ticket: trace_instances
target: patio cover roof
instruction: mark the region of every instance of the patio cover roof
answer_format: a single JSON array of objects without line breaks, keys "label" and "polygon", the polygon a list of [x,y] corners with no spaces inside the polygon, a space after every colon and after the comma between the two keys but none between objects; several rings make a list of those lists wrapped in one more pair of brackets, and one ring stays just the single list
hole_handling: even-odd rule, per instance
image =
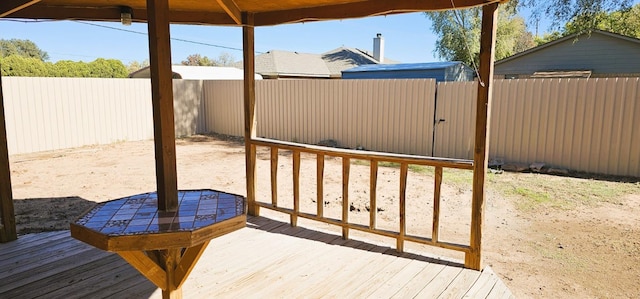
[{"label": "patio cover roof", "polygon": [[[169,19],[170,23],[225,25],[241,25],[247,23],[242,21],[242,13],[254,13],[254,26],[323,20],[353,18],[397,13],[456,9],[501,2],[505,0],[398,0],[286,0],[275,1],[253,0],[217,0],[213,1],[181,0],[170,0],[169,5]],[[69,20],[120,21],[121,7],[128,7],[132,9],[132,20],[146,22],[148,18],[147,1],[141,0],[3,0],[0,6],[0,17],[39,19]]]}]

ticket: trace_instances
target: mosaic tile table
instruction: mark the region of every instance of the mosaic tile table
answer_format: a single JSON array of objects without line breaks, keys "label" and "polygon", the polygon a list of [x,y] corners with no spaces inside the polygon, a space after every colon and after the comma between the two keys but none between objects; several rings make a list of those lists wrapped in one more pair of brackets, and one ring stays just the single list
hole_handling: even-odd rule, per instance
[{"label": "mosaic tile table", "polygon": [[71,234],[74,238],[104,250],[117,253],[163,291],[163,298],[181,298],[181,287],[211,239],[239,229],[246,226],[246,201],[244,197],[212,190],[190,190],[188,191],[179,191],[179,205],[176,212],[159,211],[157,207],[157,196],[155,192],[136,195],[101,203],[83,215],[71,224]]}]

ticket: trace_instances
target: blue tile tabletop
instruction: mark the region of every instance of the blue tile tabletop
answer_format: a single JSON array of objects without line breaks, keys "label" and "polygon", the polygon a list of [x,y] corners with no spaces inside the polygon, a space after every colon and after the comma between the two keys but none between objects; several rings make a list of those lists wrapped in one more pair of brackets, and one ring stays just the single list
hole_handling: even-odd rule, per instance
[{"label": "blue tile tabletop", "polygon": [[148,234],[184,231],[191,231],[230,219],[245,214],[245,199],[241,196],[213,190],[190,190],[178,192],[179,205],[176,212],[157,211],[157,193],[153,192],[131,196],[101,203],[75,221],[75,224],[85,227],[105,235],[114,236]]}]

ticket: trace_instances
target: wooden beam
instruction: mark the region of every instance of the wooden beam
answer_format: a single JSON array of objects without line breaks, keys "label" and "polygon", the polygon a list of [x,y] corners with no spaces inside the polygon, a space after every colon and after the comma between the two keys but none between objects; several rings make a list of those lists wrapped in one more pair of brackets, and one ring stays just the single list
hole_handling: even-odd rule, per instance
[{"label": "wooden beam", "polygon": [[496,28],[498,3],[493,3],[483,7],[482,12],[482,21],[480,55],[479,78],[477,101],[475,133],[474,160],[472,198],[472,211],[470,235],[470,252],[465,255],[465,267],[477,270],[481,270],[481,249],[482,229],[484,217],[485,187],[485,177],[487,172],[488,162],[490,123],[490,113],[492,99],[493,83],[494,62],[495,58],[494,54],[496,38]]},{"label": "wooden beam", "polygon": [[176,164],[175,134],[171,60],[169,18],[169,9],[168,0],[146,0],[150,18],[148,23],[152,98],[154,129],[154,137],[156,168],[156,176],[158,200],[158,209],[168,211],[175,211],[178,206],[178,198]]},{"label": "wooden beam", "polygon": [[23,9],[33,5],[41,1],[42,0],[6,0],[1,3],[0,4],[0,18],[7,16],[17,11],[19,11]]},{"label": "wooden beam", "polygon": [[186,280],[198,261],[208,245],[210,241],[206,241],[203,243],[186,249],[175,270],[175,279],[174,283],[177,288],[181,288],[183,284]]},{"label": "wooden beam", "polygon": [[118,251],[117,254],[119,255],[133,267],[139,271],[143,275],[153,283],[157,286],[162,289],[167,289],[166,280],[166,272],[161,266],[157,264],[150,258],[142,252],[138,251]]},{"label": "wooden beam", "polygon": [[237,5],[233,0],[216,0],[217,2],[223,9],[235,22],[235,23],[239,25],[242,24],[242,18],[241,11]]},{"label": "wooden beam", "polygon": [[255,92],[255,69],[254,26],[253,28],[254,17],[252,13],[243,13],[243,24],[247,24],[243,28],[243,54],[244,76],[244,130],[245,148],[246,170],[246,185],[247,191],[248,213],[253,216],[259,216],[259,206],[256,205],[256,146],[251,142],[256,136]]},{"label": "wooden beam", "polygon": [[8,151],[4,105],[4,101],[1,76],[0,74],[0,222],[0,242],[8,242],[17,239],[17,235],[12,191],[10,165]]},{"label": "wooden beam", "polygon": [[[75,7],[53,6],[37,4],[8,15],[12,18],[37,19],[68,20],[107,21],[120,22],[120,7],[114,7],[99,8],[95,7]],[[170,22],[174,24],[207,24],[230,25],[236,25],[235,21],[225,13],[210,13],[198,11],[171,11],[169,18]],[[148,18],[148,13],[146,9],[139,9],[133,8],[133,22],[147,22]]]},{"label": "wooden beam", "polygon": [[[406,12],[415,12],[441,10],[458,9],[478,6],[478,0],[458,0],[454,1],[448,0],[419,1],[411,0],[397,0],[393,1],[383,0],[370,0],[364,1],[315,7],[264,12],[255,14],[255,25],[259,26],[310,21],[341,19],[363,17]],[[487,0],[480,4],[496,3],[504,0]]]}]

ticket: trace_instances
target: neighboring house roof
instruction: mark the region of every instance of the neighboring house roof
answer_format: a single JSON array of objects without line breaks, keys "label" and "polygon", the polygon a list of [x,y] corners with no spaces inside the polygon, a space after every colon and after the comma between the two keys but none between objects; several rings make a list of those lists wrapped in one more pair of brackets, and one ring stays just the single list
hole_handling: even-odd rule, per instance
[{"label": "neighboring house roof", "polygon": [[[343,70],[366,64],[378,64],[378,61],[373,58],[369,52],[354,48],[340,47],[321,54],[304,53],[276,50],[272,50],[255,57],[255,64],[256,72],[267,78],[289,77],[306,78],[340,78]],[[385,58],[385,63],[396,63],[396,61]],[[239,62],[235,67],[242,67],[242,62]]]},{"label": "neighboring house roof", "polygon": [[255,57],[255,64],[256,72],[266,77],[306,77],[327,78],[330,76],[330,72],[325,62],[319,54],[302,53],[277,50],[272,50]]},{"label": "neighboring house roof", "polygon": [[421,63],[392,64],[384,64],[368,65],[364,65],[342,71],[345,72],[356,72],[379,71],[394,71],[417,70],[434,70],[445,69],[449,67],[458,65],[463,62],[454,61],[452,62],[443,62]]},{"label": "neighboring house roof", "polygon": [[640,39],[634,38],[596,29],[590,33],[575,34],[564,37],[516,54],[495,62],[495,74],[531,74],[542,71],[573,71],[577,70],[584,71],[590,70],[595,74],[636,73],[640,72]]},{"label": "neighboring house roof", "polygon": [[[348,69],[362,65],[379,64],[379,62],[367,51],[355,48],[340,47],[321,54],[323,59],[327,65],[333,77],[340,77],[342,71]],[[397,63],[399,62],[386,58],[384,60],[384,64],[393,63]]]},{"label": "neighboring house roof", "polygon": [[474,71],[462,62],[456,61],[450,62],[413,63],[399,64],[384,64],[362,65],[351,69],[343,70],[342,79],[406,79],[429,78],[436,79],[437,82],[446,81],[471,81],[474,77]]},{"label": "neighboring house roof", "polygon": [[[203,80],[242,80],[244,76],[244,70],[233,67],[198,66],[172,65],[173,79],[180,79]],[[150,78],[150,67],[146,67],[128,75],[131,78]],[[259,80],[263,78],[260,74],[255,74],[255,78]]]}]

